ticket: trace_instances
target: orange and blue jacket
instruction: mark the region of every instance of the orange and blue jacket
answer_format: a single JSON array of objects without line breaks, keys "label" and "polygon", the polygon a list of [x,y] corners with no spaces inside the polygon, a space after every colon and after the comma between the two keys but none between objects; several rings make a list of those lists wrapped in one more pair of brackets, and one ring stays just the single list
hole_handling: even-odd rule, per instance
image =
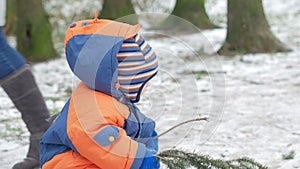
[{"label": "orange and blue jacket", "polygon": [[[60,113],[51,126],[42,137],[40,144],[41,157],[40,162],[42,169],[80,169],[85,168],[94,169],[135,169],[140,168],[147,148],[153,149],[157,152],[157,147],[148,147],[147,143],[149,139],[156,135],[155,128],[155,122],[151,119],[142,114],[135,104],[128,100],[118,88],[118,81],[116,73],[118,62],[116,58],[116,54],[120,49],[124,41],[135,36],[139,26],[134,26],[106,21],[101,22],[93,20],[84,20],[71,25],[66,35],[65,46],[68,62],[75,75],[82,81],[74,91]],[[145,78],[145,83],[155,75]],[[108,26],[102,26],[108,23],[112,24]],[[79,29],[71,29],[77,26]],[[91,28],[85,29],[92,24]]]}]

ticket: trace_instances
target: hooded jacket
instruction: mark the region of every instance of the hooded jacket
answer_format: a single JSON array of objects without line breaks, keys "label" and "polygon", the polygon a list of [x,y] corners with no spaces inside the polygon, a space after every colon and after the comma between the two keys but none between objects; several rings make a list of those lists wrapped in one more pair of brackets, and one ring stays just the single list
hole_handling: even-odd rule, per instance
[{"label": "hooded jacket", "polygon": [[[144,55],[132,55],[125,57],[121,57],[120,51],[124,51],[128,43],[137,38],[137,33],[139,29],[139,25],[133,26],[115,21],[94,19],[81,21],[71,24],[66,34],[65,43],[66,56],[71,69],[78,78],[82,81],[72,94],[59,115],[41,139],[41,167],[44,169],[69,169],[84,168],[119,169],[140,168],[146,153],[146,149],[151,149],[157,152],[157,139],[153,141],[152,137],[157,135],[155,131],[155,122],[141,113],[134,103],[138,101],[140,92],[145,83],[153,77],[157,71],[157,65],[156,56],[147,52],[147,47],[143,50],[140,46],[138,49]],[[127,93],[133,92],[137,93],[135,98],[129,98],[125,91],[133,88],[121,89],[121,85],[126,86],[134,85],[139,87]],[[126,67],[126,65],[131,65],[131,67]],[[122,68],[123,72],[118,70]]]}]

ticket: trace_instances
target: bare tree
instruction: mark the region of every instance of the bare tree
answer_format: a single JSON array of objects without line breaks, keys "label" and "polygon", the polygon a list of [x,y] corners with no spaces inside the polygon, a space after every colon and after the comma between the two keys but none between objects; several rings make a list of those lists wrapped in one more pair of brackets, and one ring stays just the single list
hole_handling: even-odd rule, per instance
[{"label": "bare tree", "polygon": [[14,4],[16,5],[17,23],[16,33],[17,37],[17,48],[23,55],[28,61],[37,62],[44,61],[49,59],[54,58],[59,56],[53,47],[51,26],[49,22],[48,17],[43,7],[42,0],[34,0],[18,1],[14,0]]},{"label": "bare tree", "polygon": [[4,31],[6,35],[14,35],[16,32],[16,21],[17,23],[16,9],[15,0],[10,0],[8,1],[7,2],[6,20],[6,24],[4,30]]},{"label": "bare tree", "polygon": [[160,30],[162,31],[166,31],[173,34],[192,33],[199,32],[199,28],[202,29],[210,29],[217,28],[217,26],[215,25],[210,21],[205,9],[205,0],[177,0],[173,11],[169,17],[168,17],[163,21],[158,24],[153,26],[152,29]]},{"label": "bare tree", "polygon": [[205,0],[177,0],[175,7],[172,13],[172,15],[174,15],[187,20],[196,26],[202,29],[212,29],[218,27],[212,23],[209,18],[206,12],[205,7]]},{"label": "bare tree", "polygon": [[223,45],[218,52],[219,54],[228,55],[232,55],[240,53],[259,53],[280,52],[284,52],[289,50],[284,44],[277,39],[271,31],[265,16],[262,3],[262,0],[228,0],[228,12],[227,16],[228,20],[227,35],[226,39]]},{"label": "bare tree", "polygon": [[[113,20],[117,19],[128,23],[135,24],[137,23],[137,17],[134,15],[132,15],[130,14],[135,14],[135,13],[131,0],[104,0],[103,7],[100,13],[99,14],[99,18],[109,19],[113,19]],[[130,17],[127,15],[131,15]]]}]

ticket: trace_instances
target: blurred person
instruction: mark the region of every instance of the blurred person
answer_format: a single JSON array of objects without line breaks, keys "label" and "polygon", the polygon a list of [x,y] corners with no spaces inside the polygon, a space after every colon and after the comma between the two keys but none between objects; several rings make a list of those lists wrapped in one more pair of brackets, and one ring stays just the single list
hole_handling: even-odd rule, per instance
[{"label": "blurred person", "polygon": [[98,19],[95,13],[95,20],[85,20],[72,23],[66,33],[64,46],[68,63],[72,71],[81,81],[67,102],[59,115],[53,119],[53,123],[43,136],[41,140],[41,169],[80,169],[84,168],[95,169],[157,169],[161,166],[155,156],[158,151],[158,143],[157,134],[155,130],[155,122],[141,113],[135,103],[139,101],[141,95],[149,85],[149,81],[157,74],[158,68],[158,63],[156,55],[150,46],[138,33],[139,29],[139,25],[131,25],[124,23],[103,19]]},{"label": "blurred person", "polygon": [[3,27],[5,23],[6,5],[6,0],[0,0],[0,84],[12,101],[17,109],[21,112],[22,119],[25,123],[27,128],[30,133],[30,140],[28,152],[26,157],[23,161],[16,163],[13,167],[13,169],[32,169],[39,166],[39,142],[42,135],[51,124],[46,120],[50,116],[42,95],[37,85],[29,66],[21,55],[8,44],[4,35],[3,31]]}]

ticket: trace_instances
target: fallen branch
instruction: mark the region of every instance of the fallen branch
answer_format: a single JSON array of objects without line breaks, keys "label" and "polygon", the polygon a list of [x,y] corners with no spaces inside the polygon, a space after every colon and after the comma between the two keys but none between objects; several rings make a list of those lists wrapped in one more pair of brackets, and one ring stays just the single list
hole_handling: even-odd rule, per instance
[{"label": "fallen branch", "polygon": [[247,157],[241,158],[234,160],[224,160],[214,159],[209,156],[205,155],[201,155],[194,153],[190,153],[179,150],[166,150],[166,151],[159,153],[159,154],[155,156],[161,160],[159,161],[166,165],[169,169],[184,169],[194,167],[192,168],[201,169],[267,169],[268,167],[262,165]]},{"label": "fallen branch", "polygon": [[157,136],[153,137],[153,139],[156,139],[160,137],[174,129],[180,126],[191,122],[200,121],[207,121],[208,119],[208,117],[202,117],[194,119],[193,119],[182,122],[172,127],[164,132],[163,132]]}]

